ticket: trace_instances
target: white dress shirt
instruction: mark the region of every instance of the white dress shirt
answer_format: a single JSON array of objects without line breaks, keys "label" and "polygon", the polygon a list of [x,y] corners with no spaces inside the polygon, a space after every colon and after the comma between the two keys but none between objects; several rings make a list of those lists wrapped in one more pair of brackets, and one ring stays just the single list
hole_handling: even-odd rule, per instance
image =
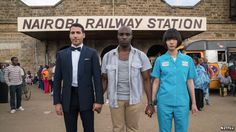
[{"label": "white dress shirt", "polygon": [[[74,87],[78,87],[78,77],[77,79],[78,75],[78,67],[79,69],[78,65],[80,56],[80,51],[76,50],[74,51],[72,51],[72,86]],[[81,51],[82,49],[83,43],[78,46],[76,46],[72,44],[71,46],[76,48],[81,47]]]}]

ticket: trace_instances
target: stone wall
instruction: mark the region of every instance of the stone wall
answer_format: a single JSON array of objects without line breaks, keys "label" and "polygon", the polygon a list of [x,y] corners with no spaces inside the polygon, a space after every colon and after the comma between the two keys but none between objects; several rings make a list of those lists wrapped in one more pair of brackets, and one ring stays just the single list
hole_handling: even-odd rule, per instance
[{"label": "stone wall", "polygon": [[184,8],[172,7],[167,4],[161,0],[118,0],[114,7],[114,13],[113,11],[113,7],[111,2],[105,3],[101,0],[63,0],[58,4],[54,7],[29,7],[19,0],[1,0],[0,3],[1,6],[0,11],[0,22],[3,23],[3,22],[7,23],[11,22],[16,23],[17,17],[50,16],[94,16],[98,15],[103,16],[112,15],[121,16],[125,15],[126,16],[160,16],[196,16],[207,17],[208,23],[226,23],[230,22],[229,17],[229,0],[201,0],[196,6],[189,8]]},{"label": "stone wall", "polygon": [[185,43],[188,44],[195,41],[202,40],[236,40],[236,24],[208,24],[207,27],[207,31],[200,34],[192,37],[186,40]]},{"label": "stone wall", "polygon": [[5,62],[10,64],[11,63],[10,58],[11,60],[11,57],[15,56],[19,58],[19,63],[21,63],[21,66],[25,68],[26,70],[35,71],[35,70],[39,64],[45,64],[45,48],[44,43],[38,40],[18,32],[17,31],[16,24],[0,24],[0,62]]}]

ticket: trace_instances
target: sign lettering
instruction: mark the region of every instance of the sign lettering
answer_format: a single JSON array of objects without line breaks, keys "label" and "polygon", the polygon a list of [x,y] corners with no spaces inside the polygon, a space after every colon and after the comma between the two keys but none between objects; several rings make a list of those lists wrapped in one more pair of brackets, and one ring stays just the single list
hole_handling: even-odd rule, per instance
[{"label": "sign lettering", "polygon": [[70,17],[68,16],[64,17],[18,17],[18,31],[22,32],[26,32],[49,31],[68,31],[70,26],[74,23],[79,23],[83,25],[87,31],[91,31],[112,30],[116,30],[120,27],[126,25],[124,26],[128,26],[134,30],[160,30],[160,31],[169,29],[170,28],[176,28],[177,30],[184,31],[206,31],[206,18],[204,17],[177,17],[165,16],[167,17],[161,16],[77,16],[79,17],[73,16]]}]

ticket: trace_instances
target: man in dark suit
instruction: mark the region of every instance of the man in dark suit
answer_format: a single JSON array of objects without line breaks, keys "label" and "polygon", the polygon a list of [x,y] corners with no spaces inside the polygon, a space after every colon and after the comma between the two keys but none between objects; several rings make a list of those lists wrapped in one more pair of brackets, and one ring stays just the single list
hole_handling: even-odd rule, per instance
[{"label": "man in dark suit", "polygon": [[[57,53],[56,66],[55,72],[54,81],[55,82],[53,95],[55,108],[57,115],[64,115],[64,119],[67,132],[77,132],[77,125],[78,113],[80,116],[84,130],[84,132],[94,132],[94,111],[100,113],[102,107],[103,101],[103,94],[101,78],[101,72],[98,55],[95,49],[88,48],[87,46],[83,45],[83,40],[85,37],[84,27],[79,24],[73,24],[70,28],[70,32],[69,36],[71,41],[71,47],[62,50]],[[60,84],[63,83],[63,86]]]}]

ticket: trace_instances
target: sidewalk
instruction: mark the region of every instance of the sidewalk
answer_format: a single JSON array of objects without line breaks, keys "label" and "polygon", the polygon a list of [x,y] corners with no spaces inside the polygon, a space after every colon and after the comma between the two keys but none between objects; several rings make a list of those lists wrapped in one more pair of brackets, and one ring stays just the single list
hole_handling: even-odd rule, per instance
[{"label": "sidewalk", "polygon": [[[18,111],[14,114],[9,113],[10,103],[0,104],[0,131],[3,132],[65,132],[64,122],[63,117],[57,116],[54,110],[54,106],[52,104],[52,96],[45,94],[35,86],[31,87],[32,93],[32,98],[28,101],[23,100],[22,105],[25,109],[25,111]],[[220,132],[220,126],[232,126],[236,127],[236,97],[220,97],[217,95],[212,95],[211,98],[211,105],[204,107],[203,111],[198,112],[197,116],[190,116],[190,127],[189,132]],[[102,114],[95,114],[95,126],[96,132],[112,132],[112,125],[110,117],[110,112],[107,104],[103,106]],[[158,132],[157,116],[155,113],[151,119],[147,117],[144,113],[141,113],[140,126],[140,132]],[[79,119],[79,132],[83,132],[82,129],[81,122]],[[143,102],[143,112],[145,105]],[[146,98],[146,96],[143,97]]]}]

